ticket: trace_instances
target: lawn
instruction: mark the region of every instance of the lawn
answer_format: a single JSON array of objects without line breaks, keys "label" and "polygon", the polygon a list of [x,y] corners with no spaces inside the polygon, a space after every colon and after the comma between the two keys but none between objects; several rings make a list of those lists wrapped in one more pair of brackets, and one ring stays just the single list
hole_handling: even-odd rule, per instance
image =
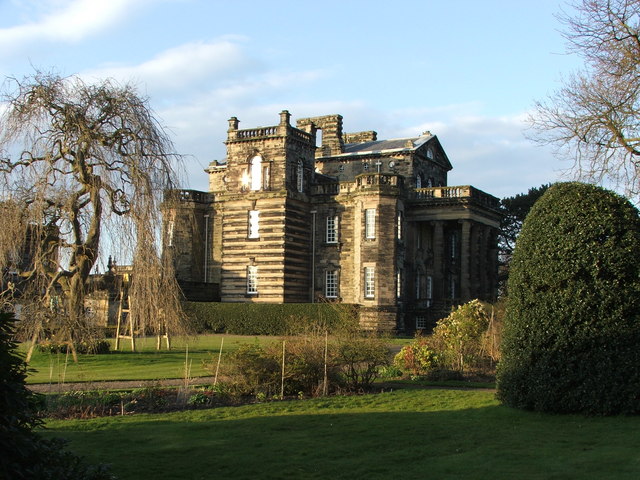
[{"label": "lawn", "polygon": [[[204,362],[216,363],[223,337],[223,354],[231,353],[242,343],[279,341],[278,337],[265,337],[226,335],[200,335],[195,337],[177,338],[172,341],[172,350],[156,351],[156,337],[136,339],[136,352],[132,352],[128,341],[122,342],[120,351],[113,351],[114,340],[110,339],[112,350],[110,354],[96,355],[80,355],[78,363],[74,363],[70,355],[43,353],[36,350],[28,366],[32,370],[27,379],[27,383],[36,384],[107,381],[112,380],[159,380],[184,377],[188,350],[188,362],[191,378],[213,375],[204,368]],[[411,338],[393,338],[389,340],[390,345],[403,346],[410,342]],[[27,345],[22,344],[20,350],[26,353]]]},{"label": "lawn", "polygon": [[[28,367],[32,370],[27,379],[28,384],[42,383],[85,382],[115,380],[158,380],[172,378],[183,378],[185,373],[185,363],[187,359],[191,377],[200,377],[212,374],[203,367],[203,361],[216,362],[218,357],[222,340],[224,337],[223,353],[233,352],[240,344],[258,341],[274,341],[273,337],[255,337],[224,335],[201,335],[196,337],[178,338],[174,339],[171,350],[156,351],[156,337],[137,339],[136,352],[131,352],[130,343],[126,340],[121,347],[121,351],[113,351],[113,340],[111,339],[112,350],[110,354],[96,355],[80,355],[78,363],[74,363],[70,355],[35,352]],[[26,345],[22,344],[20,349],[26,352]]]},{"label": "lawn", "polygon": [[514,410],[499,405],[492,392],[432,389],[420,390],[400,390],[381,394],[280,402],[158,415],[143,415],[67,421],[49,421],[47,435],[70,439],[70,448],[93,462],[110,463],[120,479],[199,479],[220,478],[247,479],[290,478],[305,479],[348,478],[386,479],[390,478],[541,479],[640,479],[640,417],[587,418],[579,416],[555,416]]}]

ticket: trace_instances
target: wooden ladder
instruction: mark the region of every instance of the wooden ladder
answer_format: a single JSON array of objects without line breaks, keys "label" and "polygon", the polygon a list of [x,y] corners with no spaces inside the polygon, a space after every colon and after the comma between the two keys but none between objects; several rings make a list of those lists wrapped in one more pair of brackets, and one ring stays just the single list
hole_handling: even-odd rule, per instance
[{"label": "wooden ladder", "polygon": [[123,284],[120,289],[116,331],[115,342],[115,351],[119,350],[120,344],[120,339],[131,339],[131,347],[132,351],[135,351],[135,332],[133,322],[133,320],[130,309],[130,298]]}]

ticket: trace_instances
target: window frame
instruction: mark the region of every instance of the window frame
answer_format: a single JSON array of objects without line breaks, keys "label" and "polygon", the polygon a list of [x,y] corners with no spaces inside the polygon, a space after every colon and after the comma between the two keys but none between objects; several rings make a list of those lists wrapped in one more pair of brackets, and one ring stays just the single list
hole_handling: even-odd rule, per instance
[{"label": "window frame", "polygon": [[375,298],[375,266],[368,266],[364,268],[364,297],[367,299],[371,299]]},{"label": "window frame", "polygon": [[253,265],[248,265],[246,271],[246,295],[258,295],[258,267]]},{"label": "window frame", "polygon": [[260,210],[249,210],[248,215],[248,226],[247,239],[260,239]]},{"label": "window frame", "polygon": [[304,164],[302,160],[298,160],[296,167],[296,186],[297,190],[300,194],[304,192]]},{"label": "window frame", "polygon": [[377,216],[376,208],[365,208],[365,238],[371,240],[376,239],[376,214]]},{"label": "window frame", "polygon": [[330,244],[334,244],[338,243],[338,224],[339,220],[337,215],[330,215],[326,217],[325,230],[325,243]]},{"label": "window frame", "polygon": [[249,189],[252,191],[258,191],[262,190],[263,185],[262,180],[262,158],[260,155],[256,155],[250,160],[249,175]]},{"label": "window frame", "polygon": [[338,280],[339,278],[337,269],[326,269],[325,272],[325,282],[324,289],[326,298],[338,298],[339,286]]},{"label": "window frame", "polygon": [[175,226],[175,221],[170,219],[167,225],[167,247],[173,247],[174,236]]}]

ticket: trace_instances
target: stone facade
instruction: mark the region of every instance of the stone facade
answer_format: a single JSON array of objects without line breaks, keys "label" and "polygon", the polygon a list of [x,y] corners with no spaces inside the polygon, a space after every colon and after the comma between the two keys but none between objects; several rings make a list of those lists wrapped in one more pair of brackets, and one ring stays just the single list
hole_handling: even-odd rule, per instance
[{"label": "stone facade", "polygon": [[[210,192],[183,191],[171,192],[165,205],[165,246],[172,253],[179,279],[184,285],[197,284],[210,292],[211,297],[223,302],[297,302],[330,301],[360,304],[362,326],[373,329],[410,331],[430,327],[454,305],[476,298],[494,300],[497,290],[497,234],[500,218],[497,199],[470,186],[447,187],[447,172],[453,167],[436,136],[427,131],[418,137],[379,141],[374,131],[344,133],[340,114],[300,119],[292,127],[289,112],[282,111],[278,125],[240,130],[238,118],[229,119],[226,162],[212,162],[208,169]],[[315,145],[321,131],[322,142]]]}]

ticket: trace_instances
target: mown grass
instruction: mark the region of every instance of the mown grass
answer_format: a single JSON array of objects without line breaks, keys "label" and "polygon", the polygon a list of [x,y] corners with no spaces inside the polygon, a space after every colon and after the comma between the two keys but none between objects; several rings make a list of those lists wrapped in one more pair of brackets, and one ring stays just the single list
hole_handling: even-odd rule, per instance
[{"label": "mown grass", "polygon": [[[185,363],[188,349],[188,363],[191,377],[200,377],[212,374],[204,368],[204,361],[216,361],[224,337],[223,354],[236,350],[240,344],[258,341],[274,341],[274,337],[255,337],[224,335],[201,335],[196,337],[177,338],[172,341],[172,349],[156,351],[156,337],[136,339],[136,352],[131,352],[130,341],[123,341],[119,351],[113,351],[113,338],[109,340],[112,347],[111,353],[99,355],[80,355],[78,363],[74,363],[70,355],[35,352],[29,364],[31,371],[26,382],[30,384],[40,383],[85,382],[119,380],[158,380],[172,378],[183,378],[185,374]],[[26,345],[22,344],[20,349],[26,352]]]},{"label": "mown grass", "polygon": [[110,463],[120,479],[203,479],[216,478],[253,479],[295,478],[300,479],[353,478],[381,479],[396,478],[455,478],[476,479],[499,478],[537,479],[640,479],[640,417],[588,418],[577,416],[553,416],[510,409],[499,405],[490,391],[396,390],[384,394],[280,402],[158,415],[143,415],[67,421],[48,421],[46,435],[68,438],[71,449],[93,462]]},{"label": "mown grass", "polygon": [[[28,384],[111,381],[116,380],[158,380],[184,377],[187,346],[191,378],[208,376],[212,373],[203,366],[205,362],[217,362],[221,342],[224,337],[223,354],[227,354],[236,350],[243,343],[279,341],[278,337],[266,337],[227,335],[201,335],[192,337],[176,338],[172,340],[172,349],[156,351],[156,337],[140,338],[136,340],[136,352],[131,352],[130,340],[122,340],[120,351],[113,350],[114,340],[110,338],[111,350],[110,354],[94,355],[80,355],[78,363],[74,363],[70,355],[45,353],[35,351],[29,365],[31,371],[27,379]],[[412,340],[408,338],[389,338],[390,345],[404,346]],[[23,344],[19,348],[26,353],[27,345]]]}]

